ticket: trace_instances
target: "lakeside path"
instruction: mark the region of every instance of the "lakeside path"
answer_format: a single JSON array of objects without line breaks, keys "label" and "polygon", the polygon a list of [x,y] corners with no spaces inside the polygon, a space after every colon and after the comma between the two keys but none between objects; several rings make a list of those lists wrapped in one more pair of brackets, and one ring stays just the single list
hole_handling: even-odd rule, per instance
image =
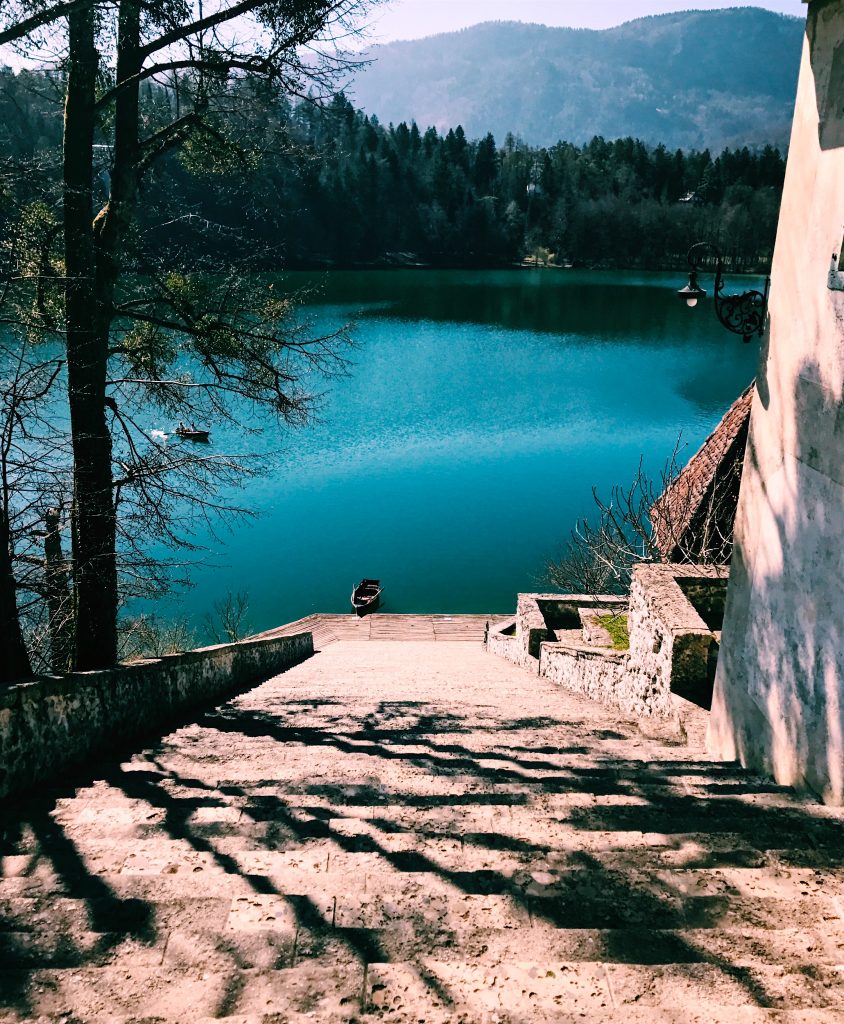
[{"label": "lakeside path", "polygon": [[430,1024],[552,1021],[823,1024],[844,1021],[844,817],[734,768],[708,762],[694,734],[688,745],[646,737],[635,724],[489,655],[476,642],[336,639],[310,660],[207,713],[122,762],[98,764],[81,780],[4,809],[0,893],[0,1021],[270,1024],[364,1020]]}]

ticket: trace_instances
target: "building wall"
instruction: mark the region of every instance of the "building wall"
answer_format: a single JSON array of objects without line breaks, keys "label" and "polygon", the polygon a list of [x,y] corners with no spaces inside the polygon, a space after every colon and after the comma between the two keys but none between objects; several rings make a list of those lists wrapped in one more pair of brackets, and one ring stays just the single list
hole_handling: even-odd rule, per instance
[{"label": "building wall", "polygon": [[736,539],[709,734],[711,752],[770,773],[781,783],[808,787],[830,803],[844,803],[844,291],[837,267],[844,233],[844,0],[814,0],[808,7],[807,28],[772,275],[769,333],[762,355],[736,523]]}]

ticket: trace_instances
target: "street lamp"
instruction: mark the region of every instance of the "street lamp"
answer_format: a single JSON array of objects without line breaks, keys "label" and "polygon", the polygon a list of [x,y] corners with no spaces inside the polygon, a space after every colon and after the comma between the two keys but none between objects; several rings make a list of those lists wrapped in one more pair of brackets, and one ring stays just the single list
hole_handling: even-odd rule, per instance
[{"label": "street lamp", "polygon": [[694,245],[689,249],[687,258],[690,268],[688,284],[676,293],[690,307],[696,306],[700,300],[706,297],[706,292],[698,283],[698,273],[702,259],[708,254],[714,254],[716,261],[714,291],[715,313],[722,325],[732,332],[741,335],[745,343],[749,343],[754,333],[761,337],[764,333],[770,280],[766,277],[764,293],[754,289],[737,295],[724,295],[723,260],[720,251],[712,243],[702,242]]}]

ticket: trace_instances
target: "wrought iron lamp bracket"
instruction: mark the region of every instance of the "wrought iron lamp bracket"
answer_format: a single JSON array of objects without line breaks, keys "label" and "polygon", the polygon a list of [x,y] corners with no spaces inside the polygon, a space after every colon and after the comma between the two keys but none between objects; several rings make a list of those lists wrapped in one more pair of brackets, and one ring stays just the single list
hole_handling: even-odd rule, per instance
[{"label": "wrought iron lamp bracket", "polygon": [[702,260],[708,255],[712,255],[716,258],[714,293],[715,313],[722,325],[731,332],[742,336],[744,342],[748,344],[754,334],[762,336],[765,331],[770,279],[766,276],[764,292],[753,289],[740,294],[724,295],[724,268],[722,255],[715,245],[707,242],[694,244],[690,249],[687,256],[690,267],[690,281],[696,282]]}]

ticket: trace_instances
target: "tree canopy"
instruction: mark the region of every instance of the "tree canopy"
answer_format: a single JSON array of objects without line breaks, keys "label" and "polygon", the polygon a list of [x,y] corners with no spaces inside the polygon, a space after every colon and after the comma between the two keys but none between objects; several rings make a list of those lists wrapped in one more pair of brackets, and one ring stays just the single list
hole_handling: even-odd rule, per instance
[{"label": "tree canopy", "polygon": [[[69,429],[52,440],[55,481],[67,461],[66,487],[55,515],[55,494],[28,495],[25,461],[7,462],[0,512],[0,644],[9,655],[0,668],[0,681],[26,673],[29,659],[18,616],[21,593],[44,597],[55,580],[45,552],[40,580],[21,579],[22,549],[34,538],[39,516],[56,558],[56,521],[66,512],[72,549],[62,603],[69,617],[73,668],[90,669],[112,665],[118,658],[117,619],[122,581],[160,582],[152,563],[143,561],[143,539],[152,532],[178,544],[172,516],[179,501],[193,500],[202,514],[215,512],[214,482],[243,468],[229,457],[189,453],[148,436],[137,422],[136,409],[153,404],[174,416],[210,410],[228,416],[233,395],[296,425],[308,417],[312,399],[301,381],[306,370],[336,363],[338,338],[310,338],[290,323],[291,304],[229,260],[222,268],[195,250],[150,244],[157,215],[174,224],[190,216],[189,211],[151,198],[156,165],[177,155],[205,175],[251,164],[256,149],[237,126],[240,115],[279,95],[328,90],[349,59],[341,44],[375,0],[58,0],[14,0],[0,12],[0,45],[12,45],[35,61],[53,56],[52,71],[28,78],[62,106],[60,158],[52,162],[33,147],[6,160],[2,180],[3,249],[1,295],[6,331],[16,332],[22,352],[34,342],[52,340],[63,347],[60,371],[50,381],[65,383]],[[22,406],[47,397],[39,391],[43,364],[36,353],[25,362],[26,394],[5,405],[7,435],[15,439],[25,428]],[[207,275],[211,268],[225,272],[211,284]],[[51,652],[67,645],[54,633]]]}]

